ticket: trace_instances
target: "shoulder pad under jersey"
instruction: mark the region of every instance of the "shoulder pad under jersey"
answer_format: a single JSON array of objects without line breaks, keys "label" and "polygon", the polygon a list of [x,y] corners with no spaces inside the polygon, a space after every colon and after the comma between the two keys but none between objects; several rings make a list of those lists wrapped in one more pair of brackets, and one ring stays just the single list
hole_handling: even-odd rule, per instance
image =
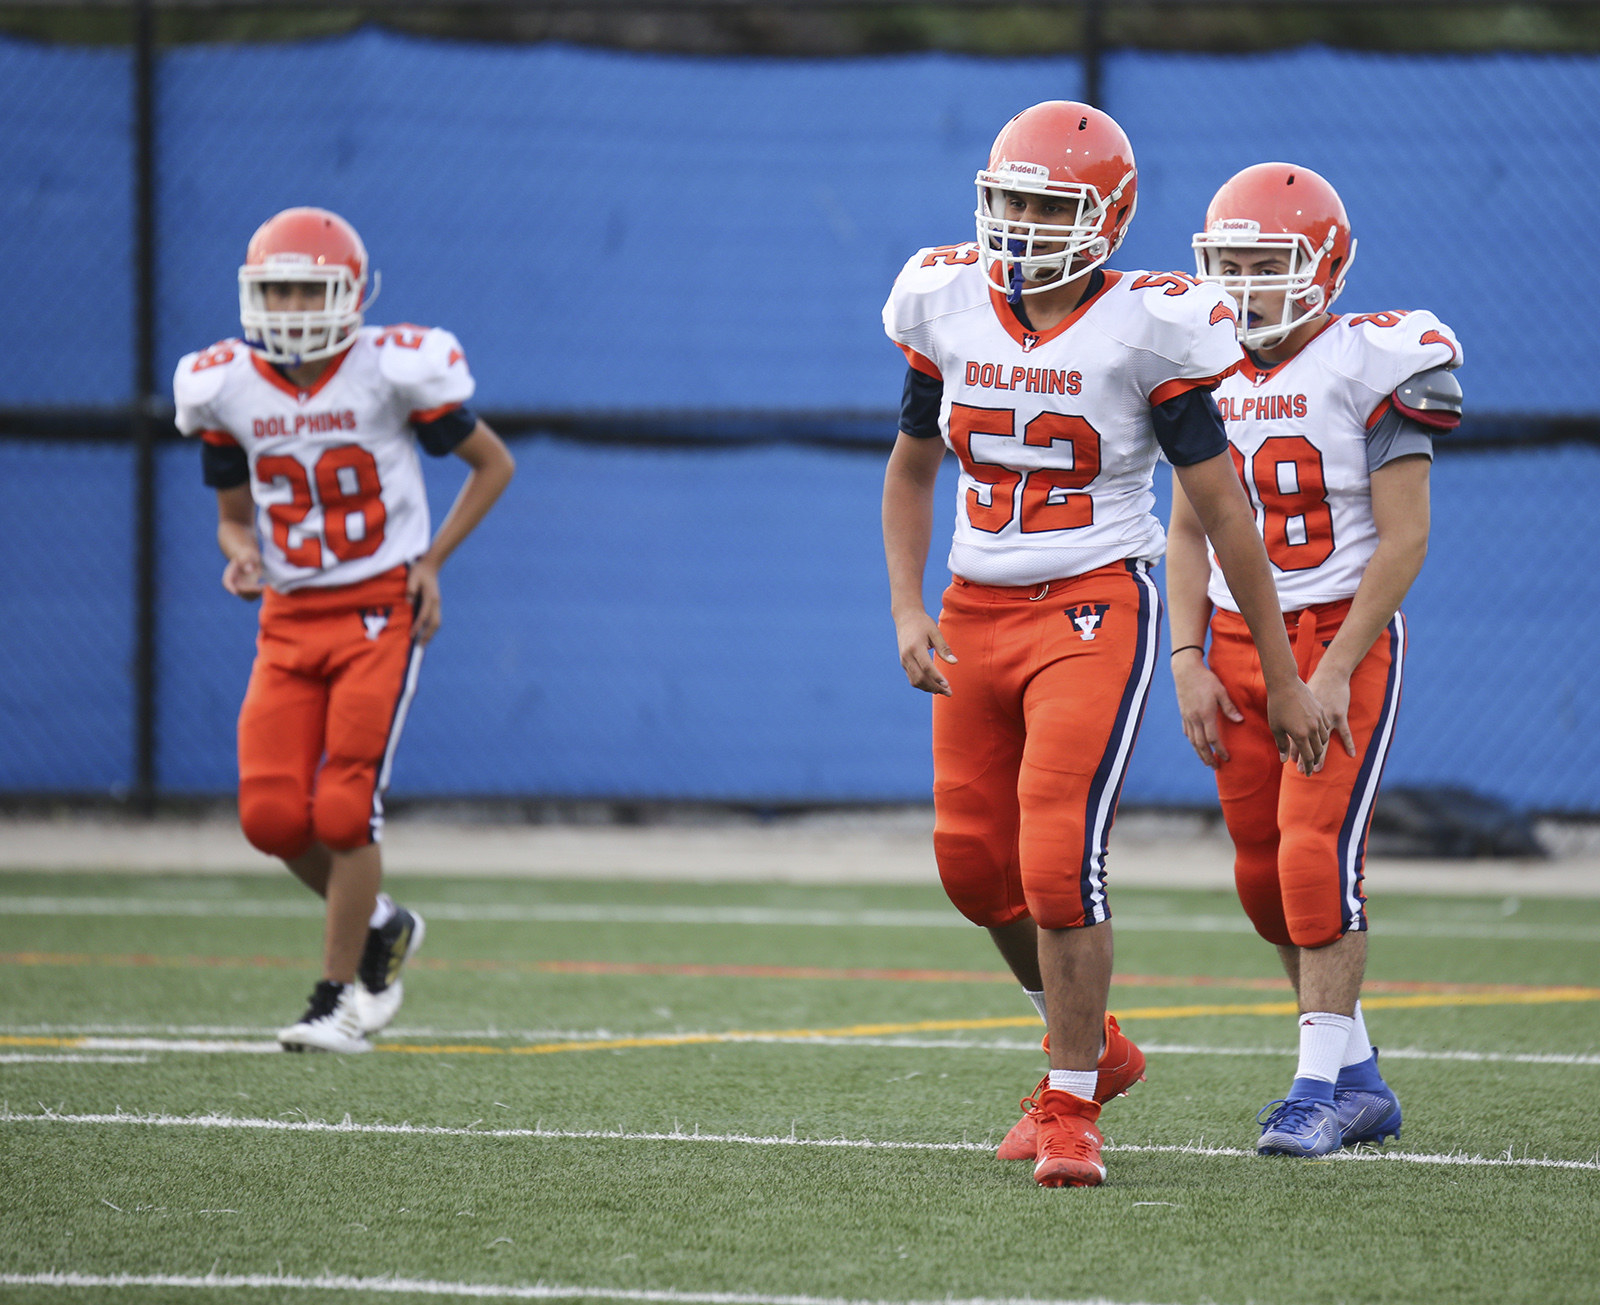
[{"label": "shoulder pad under jersey", "polygon": [[1361,314],[1345,319],[1345,326],[1351,330],[1358,345],[1359,357],[1351,357],[1348,362],[1362,381],[1381,394],[1391,392],[1406,378],[1437,367],[1455,368],[1463,361],[1463,351],[1453,332],[1429,310]]},{"label": "shoulder pad under jersey", "polygon": [[193,434],[202,429],[209,418],[202,411],[218,397],[230,372],[240,364],[248,362],[249,350],[239,339],[227,339],[202,350],[187,354],[178,362],[173,379],[173,391],[179,430],[186,435]]},{"label": "shoulder pad under jersey", "polygon": [[[902,340],[901,332],[923,322],[945,310],[948,291],[980,264],[979,250],[974,242],[920,249],[909,258],[898,275],[883,310],[884,327],[892,339]],[[972,291],[960,297],[970,298]],[[976,291],[986,293],[980,285]]]},{"label": "shoulder pad under jersey", "polygon": [[1449,367],[1441,366],[1416,374],[1396,388],[1393,394],[1394,407],[1404,415],[1424,425],[1439,429],[1452,429],[1461,423],[1463,399],[1461,386]]},{"label": "shoulder pad under jersey", "polygon": [[413,408],[426,409],[464,402],[472,396],[475,385],[458,340],[449,330],[402,324],[374,330],[370,338],[377,351],[380,375],[404,395]]},{"label": "shoulder pad under jersey", "polygon": [[1138,310],[1129,326],[1127,344],[1164,358],[1174,365],[1172,379],[1198,379],[1219,376],[1237,366],[1242,356],[1237,339],[1237,312],[1231,296],[1218,285],[1196,282],[1194,277],[1178,272],[1122,272],[1117,289],[1126,291]]}]

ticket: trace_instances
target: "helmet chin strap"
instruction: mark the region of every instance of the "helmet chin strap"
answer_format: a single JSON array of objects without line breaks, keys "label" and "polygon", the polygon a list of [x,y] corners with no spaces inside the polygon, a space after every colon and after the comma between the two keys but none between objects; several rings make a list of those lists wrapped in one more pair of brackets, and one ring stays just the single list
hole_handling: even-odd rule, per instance
[{"label": "helmet chin strap", "polygon": [[[1014,237],[1007,240],[1007,251],[1013,258],[1006,301],[1015,306],[1022,300],[1024,281],[1037,278],[1059,270],[1062,284],[1071,278],[1066,254],[1053,257],[1025,260],[1020,256],[1027,252],[1027,241]],[[1104,237],[1097,237],[1082,253],[1097,264],[1107,256],[1108,244]]]},{"label": "helmet chin strap", "polygon": [[[1012,263],[1007,296],[1007,300],[1012,306],[1019,304],[1022,298],[1022,290],[1026,277],[1023,264],[1020,259]],[[1015,258],[1025,252],[1027,241],[1015,238],[1007,240],[1008,252]]]}]

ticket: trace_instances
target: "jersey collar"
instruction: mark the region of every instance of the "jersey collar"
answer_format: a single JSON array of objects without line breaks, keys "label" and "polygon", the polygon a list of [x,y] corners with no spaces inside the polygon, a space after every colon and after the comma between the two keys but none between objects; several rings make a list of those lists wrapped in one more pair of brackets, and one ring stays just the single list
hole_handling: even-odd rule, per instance
[{"label": "jersey collar", "polygon": [[257,374],[281,391],[302,402],[316,396],[336,375],[351,352],[351,348],[346,348],[334,356],[329,366],[311,386],[302,388],[295,385],[282,375],[274,365],[266,361],[258,352],[251,350],[250,357]]},{"label": "jersey collar", "polygon": [[1026,352],[1057,337],[1078,321],[1097,300],[1122,277],[1122,273],[1104,268],[1095,270],[1103,276],[1103,280],[1060,322],[1046,331],[1040,332],[1025,326],[1019,321],[1004,293],[989,283],[989,296],[995,315],[1006,331]]},{"label": "jersey collar", "polygon": [[1327,322],[1293,354],[1277,363],[1264,366],[1250,350],[1242,348],[1243,360],[1238,368],[1239,374],[1259,385],[1274,375],[1289,363],[1302,355],[1310,345],[1314,341],[1341,319],[1338,314],[1330,314]]}]

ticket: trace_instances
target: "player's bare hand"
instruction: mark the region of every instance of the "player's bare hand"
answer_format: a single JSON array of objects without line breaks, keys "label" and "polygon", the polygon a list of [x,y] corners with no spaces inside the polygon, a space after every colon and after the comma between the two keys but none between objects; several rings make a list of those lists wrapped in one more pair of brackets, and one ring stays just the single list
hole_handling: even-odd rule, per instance
[{"label": "player's bare hand", "polygon": [[226,591],[246,601],[254,601],[260,598],[264,587],[261,559],[259,553],[247,552],[231,558],[226,565],[222,578],[222,585]]},{"label": "player's bare hand", "polygon": [[936,658],[952,664],[958,662],[934,620],[924,611],[915,611],[896,618],[896,629],[901,663],[912,686],[932,694],[951,696],[949,683],[939,668]]},{"label": "player's bare hand", "polygon": [[1348,756],[1354,759],[1357,751],[1348,719],[1350,692],[1348,676],[1327,669],[1324,661],[1313,674],[1307,685],[1323,707],[1333,732],[1337,734]]},{"label": "player's bare hand", "polygon": [[1224,716],[1234,723],[1242,723],[1244,716],[1228,695],[1220,680],[1205,663],[1200,655],[1189,657],[1186,650],[1173,658],[1172,669],[1184,733],[1205,766],[1215,769],[1231,758],[1221,739],[1220,718]]},{"label": "player's bare hand", "polygon": [[1306,684],[1296,676],[1289,685],[1276,691],[1268,690],[1268,720],[1278,746],[1280,761],[1293,763],[1307,777],[1321,769],[1331,731],[1329,722],[1321,704]]},{"label": "player's bare hand", "polygon": [[413,638],[419,645],[425,645],[437,632],[442,623],[442,607],[437,565],[421,558],[411,564],[407,580],[407,595],[413,609]]}]

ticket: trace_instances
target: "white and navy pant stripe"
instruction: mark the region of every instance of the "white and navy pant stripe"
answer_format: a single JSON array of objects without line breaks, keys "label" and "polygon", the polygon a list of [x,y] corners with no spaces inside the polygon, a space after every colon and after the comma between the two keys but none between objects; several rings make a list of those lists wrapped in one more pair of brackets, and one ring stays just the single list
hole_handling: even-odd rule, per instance
[{"label": "white and navy pant stripe", "polygon": [[1380,713],[1366,747],[1338,839],[1338,853],[1343,922],[1346,931],[1360,931],[1366,928],[1361,885],[1368,832],[1374,805],[1391,745],[1401,696],[1407,632],[1404,616],[1397,612],[1379,639],[1388,641],[1390,664]]},{"label": "white and navy pant stripe", "polygon": [[369,825],[372,842],[380,842],[384,821],[383,795],[389,785],[394,759],[412,700],[415,695],[425,648],[413,639],[410,647],[404,673],[391,717],[391,721],[375,781]]},{"label": "white and navy pant stripe", "polygon": [[1107,746],[1093,777],[1086,805],[1085,840],[1080,872],[1080,888],[1085,925],[1098,924],[1110,917],[1105,888],[1105,866],[1109,835],[1147,702],[1159,652],[1161,600],[1146,563],[1130,560],[1125,563],[1138,591],[1136,651]]}]

